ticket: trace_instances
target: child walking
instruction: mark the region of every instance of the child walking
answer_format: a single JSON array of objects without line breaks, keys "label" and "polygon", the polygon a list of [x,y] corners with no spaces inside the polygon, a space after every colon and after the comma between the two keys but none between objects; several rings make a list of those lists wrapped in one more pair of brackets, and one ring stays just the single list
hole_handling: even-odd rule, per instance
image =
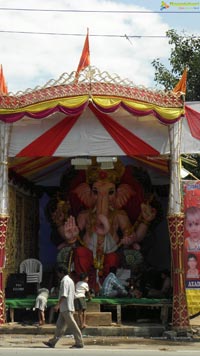
[{"label": "child walking", "polygon": [[78,323],[80,328],[83,329],[86,327],[86,311],[87,307],[86,300],[86,295],[90,300],[91,298],[89,292],[88,278],[88,274],[86,273],[81,273],[80,276],[80,281],[76,283],[75,288],[75,298],[74,302],[75,306],[75,309],[78,313]]}]

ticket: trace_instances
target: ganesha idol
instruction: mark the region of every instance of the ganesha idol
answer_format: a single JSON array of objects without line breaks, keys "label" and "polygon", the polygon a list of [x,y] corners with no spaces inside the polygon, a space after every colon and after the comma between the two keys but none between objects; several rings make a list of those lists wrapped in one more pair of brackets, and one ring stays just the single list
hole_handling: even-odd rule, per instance
[{"label": "ganesha idol", "polygon": [[[152,196],[145,198],[143,189],[140,183],[127,173],[126,169],[118,160],[113,170],[102,170],[97,163],[88,168],[86,172],[86,181],[79,184],[71,191],[70,200],[70,204],[73,205],[73,201],[80,201],[80,205],[86,207],[75,216],[69,215],[61,227],[63,242],[60,246],[64,248],[67,246],[73,246],[73,256],[74,270],[78,276],[82,272],[87,272],[90,277],[90,286],[96,291],[109,271],[112,266],[121,267],[123,250],[126,249],[139,250],[141,241],[143,240],[152,221],[155,219],[157,212],[155,208],[151,206]],[[124,209],[128,206],[130,208]]]}]

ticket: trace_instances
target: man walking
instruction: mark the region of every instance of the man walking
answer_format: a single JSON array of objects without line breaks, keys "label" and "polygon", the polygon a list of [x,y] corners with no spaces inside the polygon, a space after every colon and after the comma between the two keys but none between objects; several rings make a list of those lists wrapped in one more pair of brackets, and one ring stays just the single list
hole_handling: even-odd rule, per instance
[{"label": "man walking", "polygon": [[69,332],[74,335],[75,342],[76,343],[69,348],[83,348],[84,346],[81,332],[75,320],[73,315],[74,311],[74,305],[75,289],[73,280],[68,276],[68,271],[66,265],[59,266],[57,270],[58,276],[61,280],[60,285],[59,296],[59,300],[55,307],[54,306],[55,311],[59,311],[59,315],[57,320],[55,333],[53,338],[46,342],[43,342],[45,345],[51,348],[54,348],[56,344],[67,328],[71,331]]}]

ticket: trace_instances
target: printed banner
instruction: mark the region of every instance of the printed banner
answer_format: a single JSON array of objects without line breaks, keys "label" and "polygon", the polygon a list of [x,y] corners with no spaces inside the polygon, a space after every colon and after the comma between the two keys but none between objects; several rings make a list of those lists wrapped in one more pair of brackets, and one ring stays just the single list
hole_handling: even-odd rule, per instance
[{"label": "printed banner", "polygon": [[183,199],[185,219],[184,236],[184,260],[186,281],[185,282],[186,286],[186,290],[188,309],[190,316],[194,315],[200,312],[200,181],[183,181]]}]

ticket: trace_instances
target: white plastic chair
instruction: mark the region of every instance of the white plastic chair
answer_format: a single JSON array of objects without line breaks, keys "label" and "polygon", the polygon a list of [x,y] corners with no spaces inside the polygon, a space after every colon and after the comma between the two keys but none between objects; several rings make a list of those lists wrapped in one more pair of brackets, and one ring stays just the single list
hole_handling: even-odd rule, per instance
[{"label": "white plastic chair", "polygon": [[27,259],[21,262],[19,270],[20,270],[20,273],[25,273],[26,275],[26,282],[29,283],[36,283],[39,285],[42,281],[42,275],[43,271],[42,264],[39,260],[31,258],[29,259]]}]

